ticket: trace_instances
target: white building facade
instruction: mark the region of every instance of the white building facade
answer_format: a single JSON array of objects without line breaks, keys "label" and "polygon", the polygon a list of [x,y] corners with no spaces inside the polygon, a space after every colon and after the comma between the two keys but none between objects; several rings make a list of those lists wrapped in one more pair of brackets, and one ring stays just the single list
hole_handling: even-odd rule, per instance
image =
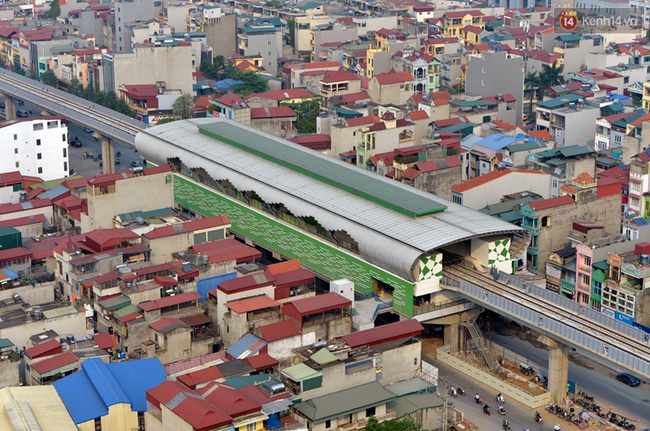
[{"label": "white building facade", "polygon": [[0,122],[0,140],[3,146],[2,153],[4,157],[0,158],[0,172],[19,171],[23,175],[40,177],[45,181],[56,179],[68,176],[69,170],[68,145],[68,133],[67,126],[62,117],[42,117],[17,119]]}]

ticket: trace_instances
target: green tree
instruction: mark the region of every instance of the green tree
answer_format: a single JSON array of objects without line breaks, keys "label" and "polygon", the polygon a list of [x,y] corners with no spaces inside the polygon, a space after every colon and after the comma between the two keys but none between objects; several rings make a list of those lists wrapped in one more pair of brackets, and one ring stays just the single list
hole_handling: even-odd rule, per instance
[{"label": "green tree", "polygon": [[287,35],[287,41],[288,45],[294,47],[295,49],[295,32],[296,24],[295,20],[291,19],[287,19],[287,26],[288,30]]},{"label": "green tree", "polygon": [[78,96],[80,96],[83,92],[84,91],[83,84],[75,77],[76,78],[72,78],[68,86],[68,93]]},{"label": "green tree", "polygon": [[38,72],[35,70],[30,68],[30,69],[27,74],[27,75],[30,79],[38,81],[40,80],[39,77]]},{"label": "green tree", "polygon": [[44,15],[45,18],[52,19],[56,20],[60,15],[61,13],[61,9],[59,4],[59,0],[52,0],[50,3],[50,8]]},{"label": "green tree", "polygon": [[45,84],[50,86],[57,87],[59,83],[58,79],[52,70],[48,70],[43,74],[42,81]]},{"label": "green tree", "polygon": [[24,69],[21,66],[19,61],[14,61],[12,64],[12,69],[10,69],[14,72],[24,76],[26,73]]},{"label": "green tree", "polygon": [[103,106],[104,106],[110,109],[115,110],[117,106],[118,102],[118,98],[115,92],[111,91],[105,93],[105,100]]},{"label": "green tree", "polygon": [[194,105],[194,100],[192,95],[188,93],[180,95],[173,103],[172,106],[173,114],[179,116],[184,119],[189,118],[190,114],[190,110]]},{"label": "green tree", "polygon": [[547,88],[557,85],[563,84],[565,81],[563,74],[564,72],[564,66],[560,65],[556,62],[550,66],[546,64],[542,65],[542,70],[539,76],[539,81],[540,91],[541,95]]},{"label": "green tree", "polygon": [[525,88],[530,89],[530,107],[529,109],[531,113],[532,111],[533,99],[535,95],[539,88],[540,78],[537,72],[528,72],[525,78]]},{"label": "green tree", "polygon": [[176,121],[178,120],[174,118],[166,118],[159,120],[156,124],[156,126],[159,125],[165,124]]},{"label": "green tree", "polygon": [[245,71],[237,73],[236,75],[232,78],[243,82],[243,83],[235,88],[234,92],[240,95],[248,95],[254,93],[264,92],[264,91],[268,90],[268,83],[262,78],[258,72],[250,71]]},{"label": "green tree", "polygon": [[421,424],[419,424],[414,421],[409,417],[397,420],[395,419],[379,423],[373,415],[369,420],[365,427],[366,431],[420,431],[422,428]]},{"label": "green tree", "polygon": [[123,114],[129,116],[134,117],[136,116],[136,112],[129,106],[124,98],[119,98],[117,102],[115,110]]},{"label": "green tree", "polygon": [[300,104],[287,104],[296,114],[298,118],[294,123],[298,133],[316,133],[316,119],[320,113],[320,106],[319,101],[310,101]]}]

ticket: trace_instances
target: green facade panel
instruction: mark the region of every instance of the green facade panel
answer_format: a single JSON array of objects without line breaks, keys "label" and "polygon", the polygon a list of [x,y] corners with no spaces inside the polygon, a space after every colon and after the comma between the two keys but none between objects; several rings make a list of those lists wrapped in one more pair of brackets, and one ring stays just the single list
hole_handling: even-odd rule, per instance
[{"label": "green facade panel", "polygon": [[233,231],[253,240],[259,244],[291,259],[298,258],[303,265],[313,271],[333,280],[346,278],[355,283],[355,289],[362,294],[372,293],[373,287],[373,278],[393,287],[393,308],[400,313],[410,317],[413,317],[413,284],[405,280],[368,263],[362,259],[282,223],[268,215],[256,211],[242,203],[224,196],[177,174],[174,183],[176,202],[196,213],[206,216],[226,215],[230,218]]}]

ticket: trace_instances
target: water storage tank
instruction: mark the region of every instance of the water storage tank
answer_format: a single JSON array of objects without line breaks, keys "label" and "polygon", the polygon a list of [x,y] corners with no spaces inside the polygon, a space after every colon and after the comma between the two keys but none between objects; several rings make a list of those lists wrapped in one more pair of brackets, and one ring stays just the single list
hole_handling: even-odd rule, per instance
[{"label": "water storage tank", "polygon": [[645,266],[646,265],[650,264],[650,255],[646,254],[642,254],[641,257],[640,261],[641,265]]}]

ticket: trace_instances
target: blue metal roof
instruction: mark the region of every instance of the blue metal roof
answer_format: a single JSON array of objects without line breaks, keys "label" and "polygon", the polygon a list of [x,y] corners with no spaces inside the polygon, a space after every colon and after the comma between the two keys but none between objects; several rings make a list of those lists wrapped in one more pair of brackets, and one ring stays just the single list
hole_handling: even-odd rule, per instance
[{"label": "blue metal roof", "polygon": [[76,425],[108,414],[108,408],[112,405],[122,403],[130,403],[132,411],[146,412],[146,391],[162,383],[165,379],[165,371],[158,359],[154,358],[105,364],[98,358],[91,358],[82,363],[82,370],[53,383],[55,387]]},{"label": "blue metal roof", "polygon": [[487,148],[497,151],[502,149],[516,142],[518,138],[514,137],[508,136],[498,133],[496,133],[485,138],[478,142],[478,145]]},{"label": "blue metal roof", "polygon": [[648,221],[646,220],[642,217],[637,217],[639,218],[635,218],[634,221],[638,226],[644,226],[648,224]]},{"label": "blue metal roof", "polygon": [[260,349],[266,345],[266,343],[257,337],[250,333],[248,333],[226,350],[226,353],[235,359],[243,359],[255,355]]},{"label": "blue metal roof", "polygon": [[38,196],[41,199],[53,199],[69,191],[70,190],[66,187],[61,185],[59,185],[43,193]]}]

